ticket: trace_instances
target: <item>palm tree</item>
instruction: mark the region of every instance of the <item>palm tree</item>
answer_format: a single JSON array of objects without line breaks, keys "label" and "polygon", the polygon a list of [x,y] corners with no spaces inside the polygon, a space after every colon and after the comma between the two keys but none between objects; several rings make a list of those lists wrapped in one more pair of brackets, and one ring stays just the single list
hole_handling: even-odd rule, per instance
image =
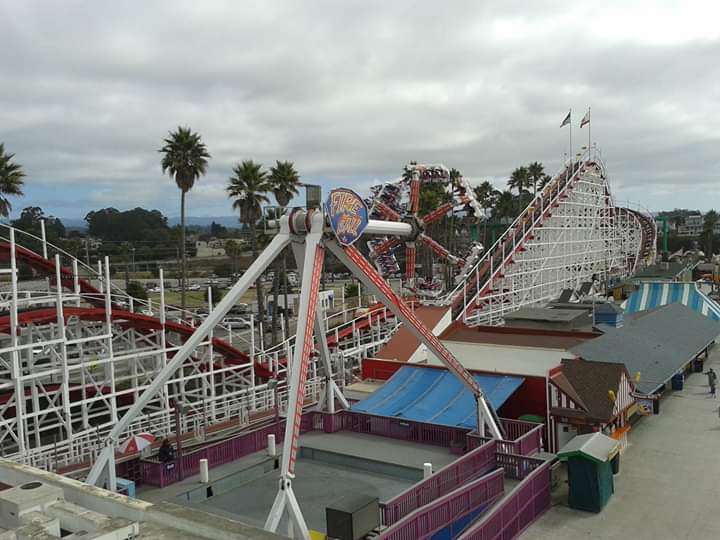
[{"label": "palm tree", "polygon": [[508,180],[507,185],[509,189],[515,188],[518,192],[519,209],[518,213],[522,211],[523,205],[522,197],[523,193],[531,184],[531,180],[527,168],[523,166],[515,169]]},{"label": "palm tree", "polygon": [[188,127],[178,127],[176,131],[168,133],[168,137],[164,139],[164,146],[158,151],[164,154],[161,163],[163,174],[169,172],[174,179],[181,192],[181,306],[184,312],[186,305],[186,257],[185,234],[185,194],[190,190],[201,175],[206,175],[208,160],[211,157],[201,139],[200,135],[194,132]]},{"label": "palm tree", "polygon": [[537,187],[537,189],[543,190],[552,180],[552,176],[548,175],[549,174],[544,174],[539,183]]},{"label": "palm tree", "polygon": [[509,218],[512,221],[516,215],[515,211],[514,196],[510,190],[506,190],[499,193],[494,209],[493,214],[494,219],[501,220]]},{"label": "palm tree", "polygon": [[543,188],[542,183],[546,176],[542,163],[536,161],[529,164],[527,168],[527,172],[533,189],[533,196],[536,196],[537,190]]},{"label": "palm tree", "polygon": [[[232,168],[233,173],[226,188],[229,197],[233,200],[232,207],[240,212],[240,221],[248,226],[250,231],[250,241],[253,258],[255,261],[258,255],[257,248],[257,238],[256,225],[262,214],[262,204],[270,201],[266,194],[271,190],[266,171],[262,171],[262,165],[251,160],[247,160]],[[262,279],[256,282],[259,321],[262,321],[264,313]]]},{"label": "palm tree", "polygon": [[[298,172],[296,171],[292,162],[288,161],[281,162],[276,160],[276,165],[270,168],[269,181],[276,200],[283,210],[282,214],[294,196],[299,194],[300,178]],[[274,345],[276,343],[277,333],[277,314],[279,274],[276,263],[273,296],[274,306],[272,316],[272,339]],[[288,301],[288,293],[286,252],[284,249],[282,259],[282,267],[284,298],[284,307],[287,315]],[[289,334],[289,322],[286,317],[285,321],[287,334]]]},{"label": "palm tree", "polygon": [[475,198],[483,210],[484,217],[483,224],[483,244],[485,245],[487,241],[487,211],[495,208],[500,192],[494,188],[493,184],[488,181],[484,181],[474,189]]},{"label": "palm tree", "polygon": [[10,202],[7,197],[8,195],[23,196],[22,190],[24,173],[22,169],[21,165],[13,162],[14,154],[7,153],[4,148],[4,144],[0,143],[0,216],[8,217],[12,207]]}]

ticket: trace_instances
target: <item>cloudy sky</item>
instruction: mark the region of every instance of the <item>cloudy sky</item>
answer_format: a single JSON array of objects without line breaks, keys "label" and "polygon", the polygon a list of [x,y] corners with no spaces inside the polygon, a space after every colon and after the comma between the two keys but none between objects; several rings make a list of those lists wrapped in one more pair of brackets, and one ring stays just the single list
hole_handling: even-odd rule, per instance
[{"label": "cloudy sky", "polygon": [[26,170],[26,196],[13,204],[17,210],[31,203],[62,217],[83,217],[88,210],[104,207],[157,207],[170,216],[178,215],[179,194],[172,181],[160,173],[158,148],[169,129],[186,124],[201,133],[212,155],[208,175],[197,184],[189,198],[189,214],[199,216],[232,214],[223,190],[233,164],[250,157],[267,165],[284,158],[294,161],[305,181],[354,187],[365,192],[374,181],[396,177],[406,161],[441,162],[459,169],[473,182],[491,178],[499,187],[514,167],[537,159],[555,172],[568,148],[568,129],[557,126],[572,107],[575,145],[587,144],[587,130],[577,126],[588,105],[592,107],[592,138],[602,148],[616,199],[638,202],[653,210],[676,207],[720,208],[718,151],[720,140],[720,5],[716,2],[661,2],[459,1],[437,2],[319,0],[293,1],[62,1],[0,0],[0,138]]}]

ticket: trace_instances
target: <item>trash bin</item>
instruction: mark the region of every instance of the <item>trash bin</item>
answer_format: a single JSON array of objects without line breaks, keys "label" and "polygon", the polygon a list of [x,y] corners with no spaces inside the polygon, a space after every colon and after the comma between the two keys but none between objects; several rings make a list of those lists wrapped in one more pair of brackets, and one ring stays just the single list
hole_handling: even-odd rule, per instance
[{"label": "trash bin", "polygon": [[683,390],[684,384],[684,374],[682,373],[678,373],[672,377],[671,384],[671,388],[675,391],[679,391]]},{"label": "trash bin", "polygon": [[620,472],[620,454],[618,453],[612,458],[611,463],[612,471],[613,475],[618,475]]}]

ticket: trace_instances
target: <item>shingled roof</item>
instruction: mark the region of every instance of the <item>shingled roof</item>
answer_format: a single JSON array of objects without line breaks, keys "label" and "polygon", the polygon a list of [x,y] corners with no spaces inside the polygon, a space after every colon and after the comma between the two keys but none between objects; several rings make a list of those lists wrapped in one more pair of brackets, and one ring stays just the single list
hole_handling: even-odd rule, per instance
[{"label": "shingled roof", "polygon": [[[573,398],[573,394],[580,399],[579,405],[583,406],[586,411],[562,409],[557,408],[552,411],[557,414],[582,418],[591,421],[609,422],[613,418],[614,402],[609,399],[608,391],[612,390],[617,396],[625,368],[622,364],[605,362],[589,362],[578,359],[562,360],[562,374],[565,379],[555,377],[552,382],[559,383],[558,387]],[[569,384],[575,392],[570,393],[563,386]],[[567,414],[570,410],[573,414]]]},{"label": "shingled roof", "polygon": [[667,381],[680,369],[692,360],[720,335],[720,324],[682,304],[673,303],[651,310],[635,313],[625,317],[624,327],[610,329],[602,336],[574,347],[569,351],[589,362],[604,362],[624,364],[630,374],[641,373],[641,379],[636,385],[638,392],[650,394]]}]

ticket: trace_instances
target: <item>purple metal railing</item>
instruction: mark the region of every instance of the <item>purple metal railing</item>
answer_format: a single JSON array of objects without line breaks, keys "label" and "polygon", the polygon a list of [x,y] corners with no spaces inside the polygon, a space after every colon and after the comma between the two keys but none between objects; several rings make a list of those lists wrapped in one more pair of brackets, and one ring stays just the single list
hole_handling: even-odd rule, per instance
[{"label": "purple metal railing", "polygon": [[459,536],[458,540],[510,540],[516,538],[551,506],[551,483],[550,462],[543,462],[522,481],[508,496]]},{"label": "purple metal railing", "polygon": [[[301,431],[320,430],[329,433],[345,430],[376,435],[424,444],[440,446],[461,451],[465,448],[470,451],[480,447],[493,439],[481,437],[464,429],[353,412],[345,410],[333,414],[317,412],[304,413]],[[278,428],[272,425],[193,451],[185,451],[182,457],[185,477],[199,473],[199,459],[207,458],[211,468],[230,462],[266,448],[268,433],[278,433],[277,443],[281,443],[284,436],[284,419]],[[541,449],[543,425],[501,418],[508,437],[517,435],[518,439],[496,441],[498,454],[530,455]],[[163,488],[179,480],[177,463],[172,469],[154,460],[144,460],[140,462],[142,482]]]},{"label": "purple metal railing", "polygon": [[542,425],[537,423],[518,420],[501,418],[501,423],[505,432],[506,440],[514,441],[531,431]]},{"label": "purple metal railing", "polygon": [[494,502],[504,494],[504,484],[503,471],[499,469],[485,476],[472,481],[438,498],[429,504],[425,505],[406,516],[381,534],[378,540],[424,540],[430,537],[435,533],[467,514]]},{"label": "purple metal railing", "polygon": [[505,470],[505,476],[512,479],[521,480],[525,478],[536,469],[543,465],[545,460],[531,457],[512,454],[498,453],[496,457],[497,465]]},{"label": "purple metal railing", "polygon": [[335,415],[339,418],[327,421],[328,428],[334,431],[345,430],[376,435],[419,443],[447,447],[460,446],[464,448],[466,435],[468,431],[466,428],[456,428],[381,416],[377,416],[349,411],[344,411]]},{"label": "purple metal railing", "polygon": [[[186,451],[181,458],[185,477],[191,476],[199,472],[200,459],[208,459],[208,468],[213,468],[233,461],[267,448],[267,435],[276,434],[278,443],[284,439],[284,419],[278,429],[274,424],[192,451]],[[169,465],[152,460],[141,460],[143,482],[158,487],[163,487],[179,481],[179,467],[177,463]],[[303,414],[301,422],[301,432],[309,431],[313,429],[314,412]]]},{"label": "purple metal railing", "polygon": [[[541,450],[543,446],[543,435],[544,425],[524,422],[523,423],[533,427],[522,434],[515,426],[505,432],[519,436],[516,439],[498,440],[498,452],[502,453],[524,455],[531,455]],[[467,433],[467,445],[468,449],[476,448],[488,441],[493,439],[486,437],[482,437],[475,432]],[[503,424],[508,423],[520,423],[502,419]]]},{"label": "purple metal railing", "polygon": [[399,521],[407,515],[442,496],[451,492],[466,483],[492,470],[497,466],[496,449],[496,441],[490,441],[484,445],[470,452],[439,470],[428,478],[415,484],[391,499],[381,504],[381,511],[382,521],[385,526],[389,526]]}]

